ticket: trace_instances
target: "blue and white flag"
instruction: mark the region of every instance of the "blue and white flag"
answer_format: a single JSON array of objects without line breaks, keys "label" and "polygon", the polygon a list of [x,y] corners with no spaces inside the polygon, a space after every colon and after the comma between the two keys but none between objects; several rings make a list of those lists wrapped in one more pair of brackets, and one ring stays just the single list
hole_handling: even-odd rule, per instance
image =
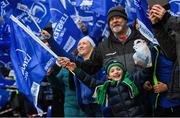
[{"label": "blue and white flag", "polygon": [[48,2],[47,0],[30,0],[32,1],[26,0],[22,0],[24,1],[18,0],[1,0],[1,16],[5,16],[6,19],[10,17],[9,16],[13,14],[13,15],[21,21],[24,25],[30,29],[35,33],[38,35],[40,34],[40,30],[46,26],[50,18],[50,14]]},{"label": "blue and white flag", "polygon": [[108,11],[111,7],[116,6],[122,3],[123,0],[76,0],[76,4],[79,18],[83,23],[85,23],[87,28],[89,32],[89,35],[95,39],[97,39],[96,40],[98,44],[98,40],[102,35],[102,30],[104,30],[105,29],[101,29],[105,27],[107,14]]},{"label": "blue and white flag", "polygon": [[62,49],[66,51],[66,52],[70,52],[76,49],[79,41],[82,37],[83,35],[81,31],[80,30],[68,14],[64,7],[63,6],[60,1],[53,0],[49,0],[50,9],[51,15],[51,20],[50,20],[52,23],[54,39],[59,45],[60,49]]},{"label": "blue and white flag", "polygon": [[120,3],[122,4],[120,5],[124,7],[128,17],[128,26],[130,26],[134,25],[134,21],[135,21],[137,17],[136,14],[136,8],[133,2],[135,1],[133,0],[124,0]]},{"label": "blue and white flag", "polygon": [[62,3],[64,7],[67,11],[70,16],[76,14],[76,12],[75,3],[70,1],[71,0],[65,0],[60,2]]},{"label": "blue and white flag", "polygon": [[0,12],[1,13],[0,16],[4,16],[2,17],[6,16],[8,18],[13,12],[16,8],[18,3],[21,1],[19,0],[0,0],[0,4],[1,2],[0,7],[1,7]]},{"label": "blue and white flag", "polygon": [[128,25],[132,25],[134,22],[135,17],[136,19],[136,10],[134,4],[130,4],[134,2],[133,0],[77,0],[77,6],[81,6],[79,7],[84,8],[90,7],[91,11],[92,11],[98,14],[105,16],[107,16],[107,13],[110,8],[115,6],[119,6],[119,5],[124,7],[126,12],[128,16]]},{"label": "blue and white flag", "polygon": [[90,31],[89,36],[93,38],[95,43],[97,44],[101,41],[103,32],[106,24],[106,17],[101,15],[99,15],[96,19],[95,23],[94,23],[92,31]]},{"label": "blue and white flag", "polygon": [[30,28],[35,34],[39,35],[39,34],[41,30],[41,29],[45,27],[49,21],[50,17],[50,12],[49,7],[48,0],[36,0],[34,3],[33,1],[31,2],[28,0],[22,0],[25,2],[19,3],[17,4],[17,8],[13,15],[21,21],[25,26]]},{"label": "blue and white flag", "polygon": [[169,11],[171,15],[175,16],[180,17],[180,0],[169,0],[170,10]]},{"label": "blue and white flag", "polygon": [[136,7],[137,19],[138,25],[138,29],[144,37],[145,37],[150,41],[155,44],[158,44],[158,42],[156,38],[154,36],[152,30],[152,26],[150,20],[149,20],[147,15],[148,5],[146,0],[134,0],[134,3]]},{"label": "blue and white flag", "polygon": [[[40,83],[46,74],[48,70],[52,63],[54,63],[54,59],[50,53],[45,50],[41,45],[34,40],[34,36],[32,32],[31,33],[29,29],[28,31],[25,26],[19,25],[18,20],[14,17],[11,16],[11,21],[12,19],[11,26],[11,40],[11,56],[12,62],[16,76],[16,80],[17,88],[20,92],[24,93],[30,101],[32,101],[37,109],[38,113],[42,115],[42,110],[38,108],[37,101],[38,95],[40,87]],[[32,35],[26,34],[30,32],[31,34]]]},{"label": "blue and white flag", "polygon": [[106,16],[109,9],[110,8],[114,6],[118,6],[116,5],[120,3],[119,2],[118,0],[77,0],[76,2],[76,6],[85,7],[83,8],[90,7],[91,9],[91,10],[101,15]]},{"label": "blue and white flag", "polygon": [[78,14],[78,18],[77,19],[83,22],[86,26],[89,32],[91,32],[93,28],[96,21],[97,17],[96,13],[95,13],[90,9],[88,7],[84,9],[84,7],[78,7],[77,10]]}]

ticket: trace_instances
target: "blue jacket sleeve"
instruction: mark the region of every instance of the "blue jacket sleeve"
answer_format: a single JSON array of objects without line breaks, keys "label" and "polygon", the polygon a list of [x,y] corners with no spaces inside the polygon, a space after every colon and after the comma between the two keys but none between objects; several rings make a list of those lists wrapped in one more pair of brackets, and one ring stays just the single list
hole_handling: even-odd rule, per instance
[{"label": "blue jacket sleeve", "polygon": [[91,89],[95,89],[96,87],[97,86],[102,84],[104,82],[101,80],[96,79],[92,76],[91,76],[85,72],[81,69],[80,68],[76,68],[74,71],[74,72],[79,80],[83,83],[88,87]]}]

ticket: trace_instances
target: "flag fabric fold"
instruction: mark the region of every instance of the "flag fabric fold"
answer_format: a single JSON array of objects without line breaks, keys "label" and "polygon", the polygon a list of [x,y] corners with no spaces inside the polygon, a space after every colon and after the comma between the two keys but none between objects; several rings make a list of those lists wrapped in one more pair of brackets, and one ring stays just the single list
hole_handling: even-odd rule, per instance
[{"label": "flag fabric fold", "polygon": [[149,20],[147,15],[148,5],[146,0],[134,0],[134,3],[131,3],[135,5],[137,17],[138,29],[143,36],[145,37],[150,41],[155,44],[158,44],[158,42],[156,38],[155,38],[152,30],[152,26],[150,20]]},{"label": "flag fabric fold", "polygon": [[50,21],[52,22],[53,31],[54,39],[59,45],[59,47],[60,49],[65,51],[69,53],[69,52],[74,51],[77,47],[77,45],[79,41],[83,36],[82,32],[80,30],[69,15],[65,9],[60,1],[50,0],[49,1],[51,17]]},{"label": "flag fabric fold", "polygon": [[52,55],[40,45],[23,29],[14,21],[12,19],[11,26],[11,56],[12,62],[16,76],[16,80],[17,88],[20,92],[24,93],[30,101],[34,103],[35,107],[36,107],[39,114],[41,114],[44,112],[38,107],[37,103],[37,100],[39,91],[40,83],[43,79],[46,74],[52,63],[54,63],[54,57],[52,57]]},{"label": "flag fabric fold", "polygon": [[175,16],[180,17],[180,0],[169,0],[170,10],[169,11],[171,15]]}]

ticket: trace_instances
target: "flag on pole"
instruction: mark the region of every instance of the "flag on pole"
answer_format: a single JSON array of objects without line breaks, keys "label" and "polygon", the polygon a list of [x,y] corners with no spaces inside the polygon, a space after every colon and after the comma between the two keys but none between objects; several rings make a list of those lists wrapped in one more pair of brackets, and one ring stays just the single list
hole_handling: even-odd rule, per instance
[{"label": "flag on pole", "polygon": [[46,0],[12,0],[1,0],[1,16],[4,16],[5,20],[9,20],[8,19],[12,14],[18,19],[27,27],[33,31],[37,35],[39,35],[42,28],[44,28],[47,24],[50,18],[50,14],[48,1]]},{"label": "flag on pole", "polygon": [[32,31],[27,28],[17,19],[13,16],[10,16],[10,17],[12,21],[10,27],[11,25],[11,56],[12,62],[16,76],[16,80],[17,88],[20,92],[24,93],[31,102],[33,102],[39,114],[42,115],[43,111],[38,107],[37,100],[40,87],[40,83],[46,74],[48,69],[50,68],[51,64],[54,64],[54,58],[48,51],[44,48],[38,43],[37,42],[36,38],[37,38],[32,32]]},{"label": "flag on pole", "polygon": [[76,49],[79,41],[83,36],[82,32],[78,28],[74,22],[68,14],[64,7],[63,6],[60,1],[50,0],[49,1],[51,15],[51,19],[50,20],[52,23],[54,40],[59,44],[60,49],[62,49],[66,51],[66,52],[70,52]]}]

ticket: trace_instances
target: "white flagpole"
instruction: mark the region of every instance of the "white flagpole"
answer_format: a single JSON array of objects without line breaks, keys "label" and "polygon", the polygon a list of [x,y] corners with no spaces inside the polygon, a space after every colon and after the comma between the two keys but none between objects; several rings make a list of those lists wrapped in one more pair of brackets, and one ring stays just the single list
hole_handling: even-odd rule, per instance
[{"label": "white flagpole", "polygon": [[34,18],[31,14],[30,11],[29,11],[27,6],[20,3],[18,3],[17,8],[18,9],[23,11],[27,13],[35,24],[39,31],[40,32],[41,32],[41,28],[40,27],[37,23]]},{"label": "white flagpole", "polygon": [[39,39],[36,35],[23,24],[15,17],[12,15],[10,17],[11,20],[18,24],[18,26],[20,26],[28,35],[29,33],[29,37],[30,36],[38,43],[52,55],[57,59],[58,58],[57,54],[56,54],[48,47]]}]

